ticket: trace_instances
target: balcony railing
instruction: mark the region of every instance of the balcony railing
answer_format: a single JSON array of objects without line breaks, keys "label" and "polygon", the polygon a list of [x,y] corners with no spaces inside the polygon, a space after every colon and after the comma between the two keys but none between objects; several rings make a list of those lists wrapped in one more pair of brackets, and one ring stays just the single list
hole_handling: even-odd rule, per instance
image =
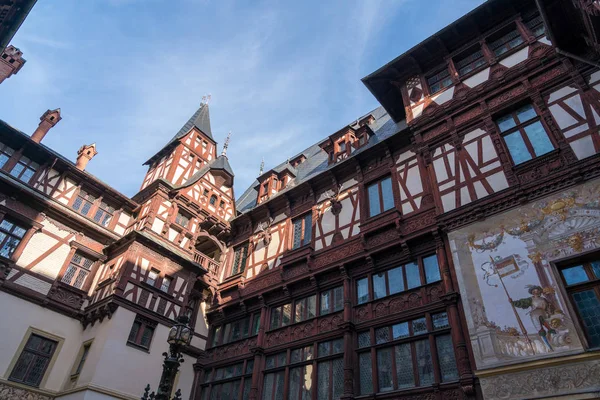
[{"label": "balcony railing", "polygon": [[194,251],[194,262],[198,263],[199,264],[206,269],[209,273],[213,273],[216,274],[219,268],[219,263],[202,253],[198,251]]}]

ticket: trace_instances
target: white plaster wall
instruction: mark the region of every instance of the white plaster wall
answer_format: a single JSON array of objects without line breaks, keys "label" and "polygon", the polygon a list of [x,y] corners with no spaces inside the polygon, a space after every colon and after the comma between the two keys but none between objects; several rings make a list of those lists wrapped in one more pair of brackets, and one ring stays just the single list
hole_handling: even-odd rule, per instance
[{"label": "white plaster wall", "polygon": [[69,375],[80,348],[82,327],[79,321],[44,308],[6,293],[0,291],[0,315],[2,338],[0,342],[0,375],[7,380],[11,372],[9,366],[27,331],[31,327],[64,339],[63,344],[58,354],[53,368],[47,372],[47,379],[41,389],[52,391],[61,391]]}]

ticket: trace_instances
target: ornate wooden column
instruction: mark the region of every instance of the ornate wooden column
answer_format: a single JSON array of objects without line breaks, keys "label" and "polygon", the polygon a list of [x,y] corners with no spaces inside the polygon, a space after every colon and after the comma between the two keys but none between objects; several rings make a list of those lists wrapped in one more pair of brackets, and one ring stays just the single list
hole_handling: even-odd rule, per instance
[{"label": "ornate wooden column", "polygon": [[261,384],[260,380],[261,372],[263,369],[264,347],[265,329],[267,321],[267,316],[268,308],[264,301],[263,297],[259,296],[261,307],[259,328],[256,347],[250,349],[254,355],[254,363],[253,368],[251,389],[250,391],[249,400],[258,400],[260,389],[259,385]]},{"label": "ornate wooden column", "polygon": [[352,295],[351,280],[344,266],[340,266],[340,271],[343,281],[344,302],[343,317],[343,321],[340,325],[344,333],[344,383],[343,396],[339,399],[346,400],[354,399],[354,372],[353,368],[354,362],[354,350],[353,341],[354,325],[352,321]]},{"label": "ornate wooden column", "polygon": [[460,296],[455,290],[451,275],[449,261],[446,249],[446,241],[440,232],[435,231],[434,235],[436,242],[436,252],[444,286],[445,293],[442,300],[446,306],[451,332],[452,340],[454,348],[461,387],[467,398],[475,398],[474,383],[474,378],[467,348],[467,344],[463,332],[458,307]]}]

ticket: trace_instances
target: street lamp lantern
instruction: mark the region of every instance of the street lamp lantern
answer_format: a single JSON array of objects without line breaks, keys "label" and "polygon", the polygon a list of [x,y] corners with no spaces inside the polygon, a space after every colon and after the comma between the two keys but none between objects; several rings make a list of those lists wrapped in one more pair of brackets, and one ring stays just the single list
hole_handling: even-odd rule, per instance
[{"label": "street lamp lantern", "polygon": [[[189,320],[189,316],[182,315],[177,318],[176,323],[170,328],[167,340],[169,344],[169,352],[162,353],[164,357],[163,366],[163,370],[157,393],[152,392],[149,396],[148,392],[150,388],[148,384],[142,400],[150,399],[155,400],[169,400],[170,394],[172,393],[174,381],[180,365],[183,361],[182,349],[190,343],[192,336],[192,329],[188,326]],[[181,399],[179,390],[173,400]]]},{"label": "street lamp lantern", "polygon": [[189,344],[192,335],[190,327],[186,324],[189,322],[189,318],[184,315],[179,317],[176,324],[170,329],[167,341],[171,346],[184,346]]}]

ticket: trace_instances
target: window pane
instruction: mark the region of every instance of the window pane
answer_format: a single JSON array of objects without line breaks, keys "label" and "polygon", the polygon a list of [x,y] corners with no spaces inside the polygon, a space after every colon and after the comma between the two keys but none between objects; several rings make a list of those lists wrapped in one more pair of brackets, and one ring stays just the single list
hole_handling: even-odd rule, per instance
[{"label": "window pane", "polygon": [[373,274],[373,279],[374,299],[376,299],[384,297],[387,295],[386,290],[386,286],[385,273],[378,273],[380,274]]},{"label": "window pane", "polygon": [[520,123],[522,123],[526,122],[531,119],[535,118],[537,115],[532,105],[530,104],[529,104],[516,111],[516,113]]},{"label": "window pane", "polygon": [[281,317],[280,312],[281,314],[281,309],[282,308],[278,307],[277,308],[273,308],[271,311],[271,322],[270,326],[272,330],[279,327],[281,323]]},{"label": "window pane", "polygon": [[290,369],[290,374],[289,378],[290,382],[289,385],[289,389],[288,400],[300,400],[299,394],[299,390],[301,379],[302,367],[297,368]]},{"label": "window pane", "polygon": [[542,155],[552,151],[554,148],[541,122],[537,121],[524,128],[533,147],[535,152],[536,156]]},{"label": "window pane", "polygon": [[405,265],[408,289],[411,289],[416,287],[421,286],[421,279],[418,264],[414,263],[410,263],[410,264]]},{"label": "window pane", "polygon": [[532,157],[528,150],[524,141],[519,131],[517,131],[503,137],[515,164],[519,164],[532,159]]},{"label": "window pane", "polygon": [[306,303],[307,299],[303,299],[296,302],[295,307],[294,322],[299,322],[304,320],[306,318],[304,318]]},{"label": "window pane", "polygon": [[282,322],[282,326],[286,326],[289,325],[291,318],[291,304],[287,304],[283,306],[283,313]]},{"label": "window pane", "polygon": [[408,342],[407,344],[403,344],[395,346],[396,372],[398,384],[399,389],[412,387],[415,386],[411,346]]},{"label": "window pane", "polygon": [[579,283],[588,281],[589,279],[585,270],[583,266],[579,265],[580,266],[576,266],[564,269],[561,271],[567,285],[571,285]]},{"label": "window pane", "polygon": [[417,366],[420,384],[420,386],[427,386],[433,384],[434,380],[434,376],[433,367],[430,348],[428,339],[415,342],[416,352]]},{"label": "window pane", "polygon": [[426,321],[425,317],[417,319],[416,319],[412,321],[412,326],[414,336],[415,335],[426,333],[428,332]]},{"label": "window pane", "polygon": [[331,383],[329,378],[330,370],[330,362],[323,362],[318,364],[318,400],[329,400],[330,387]]},{"label": "window pane", "polygon": [[402,266],[387,271],[388,277],[389,286],[390,294],[398,293],[405,290],[403,277]]},{"label": "window pane", "polygon": [[498,125],[501,132],[504,132],[516,126],[517,125],[512,115],[508,115],[504,116],[496,120],[496,122]]},{"label": "window pane", "polygon": [[359,354],[359,363],[360,385],[360,394],[368,394],[373,393],[372,374],[372,369],[371,352],[366,352]]},{"label": "window pane", "polygon": [[293,225],[293,249],[299,248],[301,246],[302,240],[302,219],[298,219],[294,220]]},{"label": "window pane", "polygon": [[379,186],[377,183],[371,185],[368,187],[369,205],[369,216],[375,216],[381,212],[381,208],[379,196]]},{"label": "window pane", "polygon": [[357,290],[358,304],[362,304],[368,301],[369,301],[368,280],[368,278],[364,278],[357,281]]},{"label": "window pane", "polygon": [[432,317],[433,325],[434,329],[442,329],[450,327],[447,312],[442,312],[444,313],[433,314]]},{"label": "window pane", "polygon": [[[344,306],[343,289],[343,287],[338,287],[334,289],[333,288],[333,292],[334,312],[336,312],[342,310]],[[600,278],[600,270],[598,273]]]},{"label": "window pane", "polygon": [[585,290],[587,291],[578,292],[573,294],[573,298],[581,319],[584,325],[588,335],[589,347],[595,347],[600,346],[600,301],[594,290]]},{"label": "window pane", "polygon": [[390,339],[389,327],[385,327],[379,328],[375,330],[376,345],[377,344],[387,343]]},{"label": "window pane", "polygon": [[594,262],[592,262],[591,265],[593,271],[596,278],[600,279],[600,262],[596,261]]},{"label": "window pane", "polygon": [[393,340],[397,339],[404,338],[409,336],[409,329],[408,322],[404,322],[402,323],[396,324],[392,326],[392,330]]},{"label": "window pane", "polygon": [[388,210],[394,208],[394,200],[391,182],[391,177],[387,177],[381,181],[381,186],[383,201],[383,211]]},{"label": "window pane", "polygon": [[443,382],[453,381],[458,379],[458,375],[452,341],[450,335],[436,336],[436,342],[438,358],[441,372],[441,377]]},{"label": "window pane", "polygon": [[333,367],[333,395],[332,399],[337,400],[342,396],[343,392],[344,373],[343,362],[343,358],[339,358],[332,361]]},{"label": "window pane", "polygon": [[312,318],[316,317],[316,295],[313,295],[307,298],[307,318]]},{"label": "window pane", "polygon": [[325,291],[327,292],[322,292],[320,296],[320,315],[325,315],[329,313],[330,313],[331,305],[331,301],[332,291]]},{"label": "window pane", "polygon": [[303,245],[308,244],[311,242],[312,232],[312,213],[308,213],[304,218],[304,232]]},{"label": "window pane", "polygon": [[379,391],[382,392],[393,390],[392,365],[392,349],[390,348],[383,349],[377,350],[377,363],[378,373]]},{"label": "window pane", "polygon": [[426,283],[430,283],[435,282],[441,280],[437,257],[436,255],[431,255],[433,256],[425,257],[423,260],[426,278]]},{"label": "window pane", "polygon": [[370,334],[369,330],[358,334],[358,347],[361,348],[367,347],[371,345]]}]

